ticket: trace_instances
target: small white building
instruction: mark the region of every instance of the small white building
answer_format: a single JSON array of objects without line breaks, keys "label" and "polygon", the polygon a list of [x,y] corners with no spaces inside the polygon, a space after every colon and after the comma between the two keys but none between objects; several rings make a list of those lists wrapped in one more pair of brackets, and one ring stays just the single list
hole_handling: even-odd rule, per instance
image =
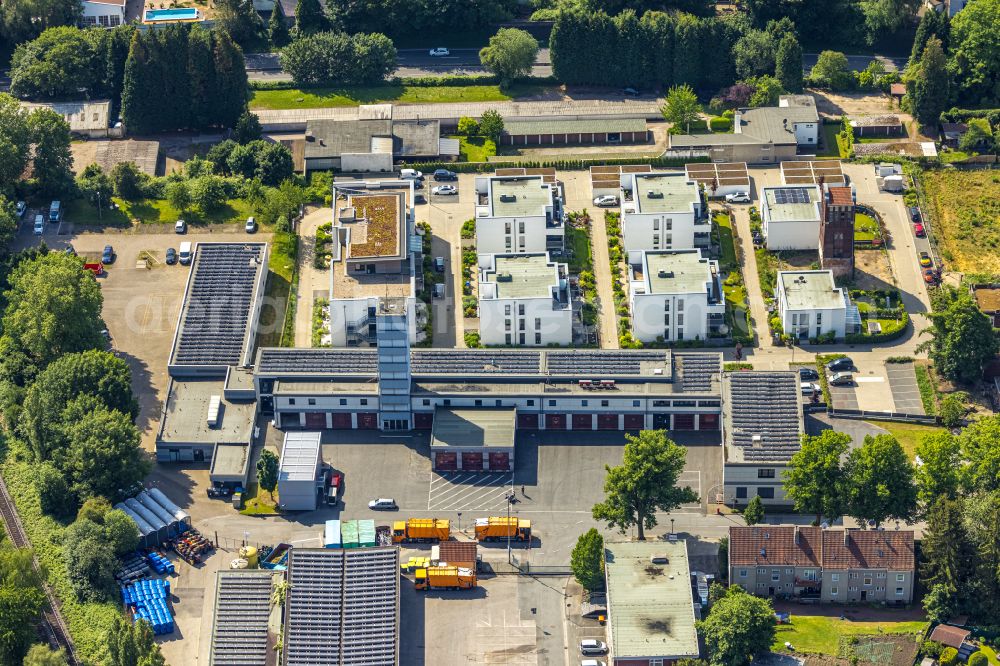
[{"label": "small white building", "polygon": [[481,253],[496,254],[521,253],[560,252],[564,249],[564,229],[562,204],[557,185],[544,182],[543,176],[492,176],[476,178],[477,203],[475,213],[477,250]]},{"label": "small white building", "polygon": [[112,28],[125,23],[126,0],[84,0],[82,4],[83,10],[80,22],[83,27],[97,27]]},{"label": "small white building", "polygon": [[851,301],[849,294],[842,288],[836,287],[832,270],[810,270],[806,271],[783,271],[778,273],[776,289],[778,302],[778,311],[784,332],[794,337],[803,338],[819,337],[832,331],[837,339],[844,338],[846,334],[858,332],[861,322],[859,310]]},{"label": "small white building", "polygon": [[715,331],[724,323],[725,305],[717,262],[704,257],[699,249],[640,251],[629,253],[630,277],[630,303],[634,338],[643,342],[690,340],[707,338],[710,332]]},{"label": "small white building", "polygon": [[20,102],[21,108],[29,112],[39,108],[47,108],[62,116],[70,126],[70,131],[74,134],[93,138],[102,137],[122,137],[123,129],[120,125],[113,128],[109,128],[111,102],[107,100],[87,100],[70,102]]},{"label": "small white building", "polygon": [[480,335],[482,343],[488,345],[545,346],[550,344],[567,345],[572,342],[572,311],[567,278],[567,265],[551,261],[547,253],[532,254],[479,254],[480,274],[479,293]]},{"label": "small white building", "polygon": [[792,186],[764,187],[761,194],[761,212],[762,224],[768,250],[819,250],[821,199],[819,189],[816,185]]},{"label": "small white building", "polygon": [[322,462],[321,453],[321,433],[315,432],[290,431],[285,433],[283,446],[279,463],[278,485],[277,489],[281,507],[286,510],[316,510],[318,492],[321,488],[317,484]]},{"label": "small white building", "polygon": [[710,240],[711,224],[704,212],[699,185],[684,173],[634,173],[622,174],[621,213],[625,252],[644,250],[679,249],[707,246]]}]

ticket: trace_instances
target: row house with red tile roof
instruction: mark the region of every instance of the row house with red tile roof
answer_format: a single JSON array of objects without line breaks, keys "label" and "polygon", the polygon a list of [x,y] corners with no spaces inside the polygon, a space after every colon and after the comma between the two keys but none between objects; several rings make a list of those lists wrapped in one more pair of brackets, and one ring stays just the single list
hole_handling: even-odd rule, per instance
[{"label": "row house with red tile roof", "polygon": [[750,527],[730,527],[729,544],[729,582],[753,594],[766,597],[814,599],[823,603],[885,603],[891,605],[905,605],[912,602],[915,582],[914,532],[847,529],[824,529],[816,527],[759,525]]}]

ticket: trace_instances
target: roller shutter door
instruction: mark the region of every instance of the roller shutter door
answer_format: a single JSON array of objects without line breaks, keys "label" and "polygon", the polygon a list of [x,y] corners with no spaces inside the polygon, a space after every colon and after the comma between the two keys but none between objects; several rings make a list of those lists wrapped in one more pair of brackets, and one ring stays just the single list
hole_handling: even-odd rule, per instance
[{"label": "roller shutter door", "polygon": [[453,471],[457,469],[457,453],[453,452],[436,452],[434,455],[434,467],[436,471],[442,472]]},{"label": "roller shutter door", "polygon": [[510,454],[507,452],[491,452],[489,455],[489,467],[490,471],[510,471]]},{"label": "roller shutter door", "polygon": [[598,430],[619,430],[619,414],[598,414],[597,416]]},{"label": "roller shutter door", "polygon": [[333,413],[332,418],[332,424],[334,429],[352,429],[352,417],[351,413]]},{"label": "roller shutter door", "polygon": [[545,414],[545,427],[549,430],[566,430],[566,414]]},{"label": "roller shutter door", "polygon": [[671,422],[670,419],[671,414],[659,413],[654,414],[653,425],[654,429],[661,430],[670,429]]},{"label": "roller shutter door", "polygon": [[414,415],[414,428],[420,430],[428,430],[432,428],[433,422],[433,412],[416,412]]},{"label": "roller shutter door", "polygon": [[673,430],[695,430],[695,414],[674,414],[674,419],[673,421],[674,425]]},{"label": "roller shutter door", "polygon": [[377,429],[377,413],[358,413],[357,415],[358,429]]},{"label": "roller shutter door", "polygon": [[701,414],[699,417],[699,430],[719,430],[719,414]]},{"label": "roller shutter door", "polygon": [[593,419],[591,414],[572,414],[572,430],[593,430]]},{"label": "roller shutter door", "polygon": [[462,471],[483,471],[483,452],[462,452]]},{"label": "roller shutter door", "polygon": [[313,428],[326,429],[326,413],[313,413],[307,412],[305,415],[305,428]]},{"label": "roller shutter door", "polygon": [[641,414],[624,414],[624,430],[641,430],[644,426],[644,416]]},{"label": "roller shutter door", "polygon": [[517,425],[518,429],[523,429],[534,430],[538,429],[539,420],[537,413],[519,413],[517,416]]}]

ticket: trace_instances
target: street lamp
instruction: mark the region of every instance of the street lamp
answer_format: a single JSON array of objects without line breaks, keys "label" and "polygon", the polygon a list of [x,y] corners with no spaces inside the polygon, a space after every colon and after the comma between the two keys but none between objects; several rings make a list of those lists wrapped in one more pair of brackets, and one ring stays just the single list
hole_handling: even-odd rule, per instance
[{"label": "street lamp", "polygon": [[461,532],[461,522],[462,512],[458,511],[460,512],[457,512],[458,524],[458,531]]},{"label": "street lamp", "polygon": [[670,520],[671,524],[671,528],[670,533],[672,534],[676,533],[674,531],[674,520],[672,517]]},{"label": "street lamp", "polygon": [[515,498],[513,491],[505,496],[507,504],[507,542],[508,564],[512,564],[511,541],[511,535],[510,514],[511,506]]}]

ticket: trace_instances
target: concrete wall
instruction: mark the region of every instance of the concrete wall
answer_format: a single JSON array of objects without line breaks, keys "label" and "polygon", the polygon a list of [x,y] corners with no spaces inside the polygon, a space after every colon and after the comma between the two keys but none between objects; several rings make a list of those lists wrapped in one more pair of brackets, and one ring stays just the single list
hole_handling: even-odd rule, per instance
[{"label": "concrete wall", "polygon": [[[330,301],[330,317],[331,347],[344,347],[348,346],[347,324],[352,324],[368,318],[369,308],[378,306],[378,297],[361,297],[359,298],[335,298]],[[411,344],[415,344],[417,328],[416,315],[416,299],[409,296],[406,300],[406,305]],[[370,323],[375,323],[373,318]],[[367,346],[363,342],[362,346]]]},{"label": "concrete wall", "polygon": [[811,123],[795,123],[794,125],[796,140],[799,145],[805,147],[814,147],[818,145],[818,133],[819,123]]},{"label": "concrete wall", "polygon": [[[480,324],[480,335],[482,343],[487,345],[545,346],[549,344],[569,345],[572,341],[572,311],[570,307],[554,310],[552,297],[539,298],[511,299],[479,299]],[[524,305],[524,316],[518,314],[520,305]],[[536,342],[536,332],[541,334],[540,342]],[[523,332],[525,341],[520,343],[520,336]],[[510,315],[506,314],[506,306],[510,306]],[[520,328],[523,321],[524,329]]]},{"label": "concrete wall", "polygon": [[[821,597],[822,603],[853,603],[866,602],[908,603],[913,599],[914,572],[902,572],[871,569],[850,569],[848,570],[824,570]],[[897,581],[897,576],[903,579]],[[902,594],[896,594],[899,589]]]}]

